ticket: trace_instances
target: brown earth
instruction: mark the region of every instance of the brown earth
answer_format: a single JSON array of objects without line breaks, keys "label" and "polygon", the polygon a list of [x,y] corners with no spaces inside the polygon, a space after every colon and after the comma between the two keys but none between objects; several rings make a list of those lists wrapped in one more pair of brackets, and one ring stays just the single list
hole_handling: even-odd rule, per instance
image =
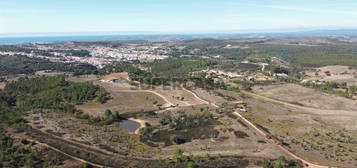
[{"label": "brown earth", "polygon": [[[340,82],[338,83],[346,82],[348,86],[355,85],[357,85],[357,70],[350,68],[346,66],[336,65],[332,66],[326,66],[318,68],[310,69],[305,71],[306,75],[308,75],[307,80],[316,80],[330,82]],[[329,77],[326,73],[326,72],[330,72],[331,75]],[[317,77],[316,75],[317,72]]]},{"label": "brown earth", "polygon": [[342,110],[357,111],[357,101],[338,96],[320,92],[314,89],[304,87],[299,85],[293,84],[276,84],[278,85],[258,86],[253,86],[253,92],[261,95],[279,100],[291,103],[319,109],[334,110]]},{"label": "brown earth", "polygon": [[355,101],[330,95],[311,89],[292,84],[283,84],[281,85],[257,86],[252,89],[258,94],[245,92],[248,96],[248,107],[249,109],[247,113],[242,113],[242,115],[265,130],[288,147],[293,152],[307,160],[320,165],[326,165],[342,167],[352,167],[357,163],[354,159],[357,148],[357,128],[355,125],[357,118]]}]

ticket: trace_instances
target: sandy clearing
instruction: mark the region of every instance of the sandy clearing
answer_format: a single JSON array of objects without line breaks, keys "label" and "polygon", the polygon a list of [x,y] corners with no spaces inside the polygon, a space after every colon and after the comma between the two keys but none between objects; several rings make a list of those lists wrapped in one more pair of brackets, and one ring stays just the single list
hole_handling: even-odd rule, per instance
[{"label": "sandy clearing", "polygon": [[140,127],[133,133],[138,134],[140,134],[140,129],[144,128],[145,127],[145,123],[148,123],[144,120],[135,118],[130,118],[127,120],[130,120],[136,122],[140,124]]}]

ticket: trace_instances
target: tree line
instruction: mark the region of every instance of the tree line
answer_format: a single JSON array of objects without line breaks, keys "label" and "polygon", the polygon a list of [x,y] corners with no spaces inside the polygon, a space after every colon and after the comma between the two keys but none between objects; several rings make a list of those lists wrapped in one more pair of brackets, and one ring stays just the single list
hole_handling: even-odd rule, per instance
[{"label": "tree line", "polygon": [[19,74],[33,74],[37,71],[47,70],[54,71],[69,72],[73,72],[75,76],[76,75],[95,74],[99,73],[96,67],[92,65],[84,63],[68,63],[52,62],[48,60],[44,59],[36,58],[30,58],[26,56],[20,55],[8,56],[10,55],[1,55],[0,58],[0,76],[12,75]]}]

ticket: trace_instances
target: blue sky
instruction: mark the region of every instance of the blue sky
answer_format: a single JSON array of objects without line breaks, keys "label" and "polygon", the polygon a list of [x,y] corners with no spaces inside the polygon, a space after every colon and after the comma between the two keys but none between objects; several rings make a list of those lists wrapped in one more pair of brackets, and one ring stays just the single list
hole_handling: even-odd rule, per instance
[{"label": "blue sky", "polygon": [[134,32],[140,31],[151,32],[215,32],[270,30],[282,30],[306,28],[316,29],[325,28],[357,28],[357,0],[239,0],[10,0],[0,0],[0,34],[38,32],[44,33],[49,32],[115,32],[119,31]]}]

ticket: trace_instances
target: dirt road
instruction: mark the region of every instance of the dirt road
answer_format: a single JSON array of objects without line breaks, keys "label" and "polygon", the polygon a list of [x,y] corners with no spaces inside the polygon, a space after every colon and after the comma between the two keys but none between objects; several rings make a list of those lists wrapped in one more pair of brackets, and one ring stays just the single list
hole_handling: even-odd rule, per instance
[{"label": "dirt road", "polygon": [[[263,131],[258,128],[252,123],[236,111],[236,112],[233,113],[239,117],[253,128],[260,134],[265,137],[268,141],[275,145],[280,149],[293,158],[297,160],[299,160],[303,162],[305,167],[312,168],[329,168],[326,166],[317,165],[307,161],[293,153],[288,149],[284,146],[277,142],[277,141],[270,139],[267,138],[267,134]],[[258,98],[265,101],[282,104],[288,106],[296,108],[303,109],[303,110],[315,113],[321,113],[321,111],[325,111],[323,112],[330,111],[334,111],[332,110],[323,110],[305,107],[300,106],[285,102],[273,99],[259,95],[252,93],[244,91],[241,92],[243,93],[253,97]]]},{"label": "dirt road", "polygon": [[198,99],[205,104],[209,104],[217,108],[219,107],[219,106],[204,99],[203,99],[200,97],[195,93],[185,88],[182,89],[194,95],[194,97]]},{"label": "dirt road", "polygon": [[213,106],[218,108],[220,106],[217,106],[217,105],[206,100],[201,98],[194,92],[192,92],[192,91],[185,88],[182,89],[192,94],[195,98],[200,100],[200,101],[204,103],[202,104],[209,104]]},{"label": "dirt road", "polygon": [[248,120],[239,113],[236,111],[236,112],[232,113],[240,118],[251,127],[257,131],[260,135],[264,136],[266,140],[276,146],[283,151],[288,155],[297,160],[299,160],[303,163],[305,167],[310,168],[329,168],[326,166],[317,165],[307,161],[300,157],[290,151],[284,146],[282,145],[278,142],[272,139],[267,138],[268,135],[263,131],[261,130]]},{"label": "dirt road", "polygon": [[[234,115],[235,115],[239,117],[246,123],[262,136],[266,138],[268,142],[269,142],[274,145],[280,149],[288,155],[297,160],[299,160],[303,163],[305,167],[310,168],[329,168],[326,166],[317,165],[307,161],[293,153],[288,149],[279,143],[272,139],[268,139],[267,136],[267,134],[265,132],[258,128],[252,123],[235,110]],[[272,99],[262,96],[247,92],[242,92],[253,97],[260,98],[266,101],[267,101],[284,104],[284,105],[291,106],[298,108],[306,108],[304,107],[303,107],[276,100]],[[209,103],[217,107],[219,107],[213,103]],[[198,98],[204,101],[206,101],[201,98],[200,98],[196,95]]]}]

